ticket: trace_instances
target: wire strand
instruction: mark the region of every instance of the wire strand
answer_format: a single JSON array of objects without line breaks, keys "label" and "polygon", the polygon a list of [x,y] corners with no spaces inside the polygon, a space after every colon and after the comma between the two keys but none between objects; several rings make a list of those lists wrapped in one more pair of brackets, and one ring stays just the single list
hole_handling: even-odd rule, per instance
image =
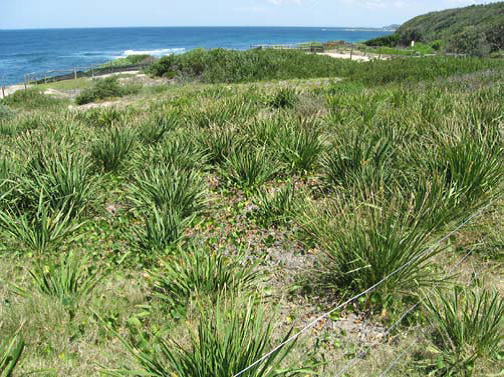
[{"label": "wire strand", "polygon": [[[420,334],[418,334],[416,338],[410,343],[406,349],[402,352],[391,362],[389,364],[384,371],[382,371],[378,377],[385,377],[392,369],[413,347],[418,341],[418,335],[422,335],[428,330],[433,327],[432,322],[429,326],[421,330]],[[468,286],[477,278],[480,273],[474,274],[468,283]],[[458,264],[460,264],[468,257],[467,253]],[[474,251],[476,247],[474,247],[470,252]],[[483,240],[479,243],[482,243],[486,237],[486,235]]]},{"label": "wire strand", "polygon": [[[359,362],[370,351],[371,347],[376,346],[383,344],[383,342],[376,342],[371,344],[368,349],[361,352],[346,364],[335,376],[336,377],[342,376],[346,372]],[[406,316],[414,310],[424,302],[421,300],[415,304],[403,313],[400,318],[393,323],[384,333],[384,337],[388,336],[392,330],[400,324]],[[457,267],[461,264],[471,255],[478,245],[482,243],[486,237],[484,237],[481,241],[476,244],[460,259],[445,273],[445,277],[447,277],[454,272]],[[439,285],[438,282],[435,286]],[[410,331],[408,329],[407,333]]]},{"label": "wire strand", "polygon": [[287,344],[296,339],[318,323],[322,319],[326,318],[336,311],[342,308],[361,297],[371,292],[390,278],[414,262],[414,261],[431,252],[441,243],[449,238],[468,223],[483,212],[500,197],[497,197],[485,205],[462,222],[454,229],[437,241],[431,246],[411,259],[403,265],[398,268],[387,275],[379,281],[360,293],[348,299],[339,305],[327,312],[323,314],[305,326],[298,332],[282,342],[270,351],[254,362],[233,376],[234,377],[239,377],[244,373],[257,365],[269,357]]}]

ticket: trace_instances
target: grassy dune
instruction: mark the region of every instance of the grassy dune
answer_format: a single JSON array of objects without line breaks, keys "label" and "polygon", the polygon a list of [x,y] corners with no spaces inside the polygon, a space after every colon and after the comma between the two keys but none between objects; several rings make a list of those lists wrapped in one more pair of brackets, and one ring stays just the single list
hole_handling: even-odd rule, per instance
[{"label": "grassy dune", "polygon": [[[101,84],[86,93],[88,99],[115,101],[117,106],[84,109],[34,90],[11,96],[0,104],[0,375],[87,376],[95,375],[206,376],[232,377],[322,313],[387,277],[376,289],[318,323],[308,333],[276,352],[242,376],[333,376],[357,356],[357,363],[344,374],[348,376],[376,376],[404,350],[408,350],[388,376],[489,376],[502,372],[504,200],[502,196],[503,161],[504,65],[500,60],[415,59],[359,63],[312,57],[316,72],[287,66],[281,74],[240,72],[230,56],[222,73],[212,60],[193,70],[187,60],[171,63],[167,70],[174,81],[122,91],[120,99]],[[484,212],[442,243],[436,241],[482,208]],[[255,62],[267,70],[273,56]],[[234,72],[227,81],[225,68]],[[332,67],[324,78],[324,65]]]}]

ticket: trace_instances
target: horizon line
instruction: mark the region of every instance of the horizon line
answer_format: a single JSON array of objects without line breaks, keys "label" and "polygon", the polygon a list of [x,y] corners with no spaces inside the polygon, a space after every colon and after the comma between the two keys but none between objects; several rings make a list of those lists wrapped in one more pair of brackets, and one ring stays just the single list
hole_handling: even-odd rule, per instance
[{"label": "horizon line", "polygon": [[[379,27],[369,26],[326,26],[328,25],[316,26],[284,25],[283,26],[263,25],[222,25],[218,26],[214,25],[201,25],[199,26],[93,26],[71,27],[50,27],[16,28],[0,28],[0,31],[12,31],[35,30],[71,30],[94,29],[115,29],[138,28],[340,28],[363,29],[371,29],[387,31],[388,26]],[[392,24],[396,26],[401,24]]]}]

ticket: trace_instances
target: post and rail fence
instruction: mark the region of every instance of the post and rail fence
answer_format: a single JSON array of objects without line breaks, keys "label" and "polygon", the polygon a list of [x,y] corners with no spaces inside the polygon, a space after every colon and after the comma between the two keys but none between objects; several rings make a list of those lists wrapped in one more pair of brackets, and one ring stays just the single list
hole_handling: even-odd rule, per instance
[{"label": "post and rail fence", "polygon": [[81,78],[92,78],[106,75],[116,73],[128,72],[141,70],[145,68],[150,64],[146,63],[138,64],[123,66],[102,66],[98,65],[81,67],[83,66],[72,67],[67,69],[55,70],[51,70],[37,73],[37,72],[28,73],[24,75],[24,86],[42,84],[43,84]]}]

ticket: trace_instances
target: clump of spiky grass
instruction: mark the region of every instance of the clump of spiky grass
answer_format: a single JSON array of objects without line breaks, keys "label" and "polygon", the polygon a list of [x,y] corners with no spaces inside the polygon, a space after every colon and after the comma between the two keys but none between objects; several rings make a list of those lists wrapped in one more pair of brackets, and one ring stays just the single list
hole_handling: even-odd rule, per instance
[{"label": "clump of spiky grass", "polygon": [[456,287],[451,292],[437,291],[435,295],[430,294],[426,297],[425,304],[427,311],[427,317],[431,322],[433,329],[432,333],[433,343],[439,357],[435,364],[439,374],[448,375],[472,376],[476,371],[478,363],[484,360],[497,360],[502,349],[502,340],[504,336],[504,301],[498,292],[479,288],[475,289]]},{"label": "clump of spiky grass", "polygon": [[[300,223],[303,229],[321,248],[314,274],[311,278],[320,288],[352,293],[361,292],[386,278],[375,291],[385,295],[391,295],[414,292],[415,287],[430,285],[436,278],[430,267],[430,259],[440,251],[440,247],[429,248],[429,244],[443,219],[432,220],[432,208],[442,199],[437,191],[416,198],[404,199],[399,195],[394,199],[377,192],[372,199],[367,199],[349,204],[338,199],[331,201],[322,208],[309,207],[300,218]],[[438,212],[438,217],[444,213]]]},{"label": "clump of spiky grass", "polygon": [[246,141],[250,142],[251,141],[258,145],[265,146],[263,145],[273,146],[280,129],[284,127],[286,123],[290,124],[291,119],[285,116],[277,114],[271,116],[258,118],[246,123],[241,130],[247,136]]},{"label": "clump of spiky grass", "polygon": [[12,119],[15,115],[14,111],[13,111],[7,106],[3,104],[0,104],[0,123],[6,120]]},{"label": "clump of spiky grass", "polygon": [[183,170],[203,170],[207,161],[207,155],[204,149],[194,140],[186,134],[171,134],[169,138],[155,146],[148,148],[145,159],[141,162],[167,168],[171,167]]},{"label": "clump of spiky grass", "polygon": [[150,167],[139,173],[135,174],[134,178],[134,182],[130,187],[130,197],[137,208],[141,208],[144,206],[154,206],[158,208],[167,208],[176,213],[182,218],[191,216],[201,211],[204,207],[205,202],[204,197],[206,190],[204,181],[198,172],[173,168]]},{"label": "clump of spiky grass", "polygon": [[208,160],[213,166],[223,163],[233,152],[236,149],[245,142],[235,129],[230,127],[223,129],[210,128],[208,131],[197,134],[197,140],[204,152],[208,156]]},{"label": "clump of spiky grass", "polygon": [[12,204],[16,200],[16,196],[14,191],[16,184],[16,177],[18,173],[19,168],[18,164],[13,163],[12,159],[5,156],[1,156],[0,159],[0,209],[5,208],[8,204]]},{"label": "clump of spiky grass", "polygon": [[235,149],[226,160],[221,169],[221,174],[232,184],[246,190],[254,189],[269,180],[273,178],[278,171],[278,165],[266,148],[258,148],[243,146]]},{"label": "clump of spiky grass", "polygon": [[140,140],[141,140],[146,144],[154,144],[162,141],[166,134],[171,131],[175,130],[178,126],[180,122],[180,118],[178,114],[174,112],[170,112],[166,113],[162,112],[156,112],[151,116],[140,126],[139,133]]},{"label": "clump of spiky grass", "polygon": [[93,127],[102,128],[107,128],[124,124],[129,115],[127,111],[121,110],[114,107],[107,107],[101,108],[92,109],[85,111],[81,111],[77,113],[77,118],[86,124]]},{"label": "clump of spiky grass", "polygon": [[188,113],[187,120],[189,123],[198,128],[208,128],[212,127],[223,128],[240,119],[246,118],[252,115],[254,108],[250,102],[242,100],[241,98],[225,98],[220,100],[207,103],[203,103],[201,108],[195,108]]},{"label": "clump of spiky grass", "polygon": [[490,195],[504,176],[503,161],[503,149],[498,142],[485,139],[481,137],[475,137],[465,133],[459,140],[440,140],[438,152],[425,162],[433,169],[445,177],[447,196],[451,202],[452,207],[464,210],[471,210]]},{"label": "clump of spiky grass", "polygon": [[324,148],[320,138],[320,132],[316,124],[311,120],[303,120],[292,123],[292,121],[279,129],[275,136],[274,144],[279,150],[279,155],[282,161],[286,163],[291,171],[302,173],[309,172],[316,163]]},{"label": "clump of spiky grass", "polygon": [[180,250],[168,259],[163,260],[160,267],[151,272],[154,296],[167,304],[172,312],[181,313],[191,298],[200,297],[208,297],[215,299],[224,292],[236,294],[239,290],[249,290],[254,286],[259,274],[256,268],[257,264],[246,260],[244,255],[226,256],[223,250],[213,251],[206,249],[198,249],[193,247]]},{"label": "clump of spiky grass", "polygon": [[[249,366],[271,349],[273,340],[273,320],[271,314],[253,298],[246,300],[237,298],[230,303],[225,298],[221,298],[214,306],[200,307],[198,311],[200,320],[196,331],[190,333],[189,344],[185,346],[174,339],[167,339],[158,338],[151,348],[156,352],[138,348],[124,340],[122,340],[130,354],[141,367],[138,371],[127,370],[115,371],[110,372],[111,375],[120,376],[130,375],[134,373],[155,376],[165,376],[176,375],[182,377],[204,376],[223,377],[232,376]],[[243,376],[254,377],[293,376],[310,373],[310,368],[283,367],[282,363],[295,345],[295,341],[280,348],[267,357],[264,361],[249,369]],[[290,336],[291,332],[287,332],[286,338]]]},{"label": "clump of spiky grass", "polygon": [[88,296],[96,286],[99,281],[99,277],[95,272],[91,272],[86,265],[87,260],[84,258],[78,258],[72,251],[65,255],[61,255],[59,263],[49,260],[38,262],[33,269],[29,271],[33,279],[35,289],[40,293],[44,295],[55,299],[67,309],[72,319],[75,315],[75,311],[77,310],[82,299]]},{"label": "clump of spiky grass", "polygon": [[171,252],[179,241],[182,239],[184,231],[189,225],[195,216],[186,217],[182,217],[178,210],[167,207],[158,208],[155,206],[151,206],[148,211],[144,211],[143,219],[144,223],[143,226],[136,227],[133,232],[133,236],[130,242],[134,249],[149,257],[155,257],[160,254],[165,254]]},{"label": "clump of spiky grass", "polygon": [[265,190],[258,191],[255,196],[254,201],[258,207],[257,214],[259,219],[264,225],[268,225],[272,224],[277,225],[284,224],[293,217],[298,208],[299,202],[296,198],[295,184],[288,184],[271,194]]},{"label": "clump of spiky grass", "polygon": [[281,88],[273,94],[267,102],[268,105],[272,107],[277,109],[281,109],[292,108],[299,100],[299,96],[297,91],[294,88],[286,87],[285,88]]},{"label": "clump of spiky grass", "polygon": [[361,135],[355,135],[352,140],[346,143],[339,141],[323,157],[321,161],[322,169],[322,178],[328,188],[347,187],[353,185],[358,182],[364,184],[371,184],[386,181],[391,175],[391,155],[393,151],[390,140],[383,138],[367,138]]},{"label": "clump of spiky grass", "polygon": [[111,127],[93,143],[91,153],[97,166],[107,172],[113,172],[118,171],[133,148],[135,139],[134,133],[128,128]]},{"label": "clump of spiky grass", "polygon": [[11,377],[15,369],[21,358],[25,345],[23,338],[19,336],[9,337],[5,338],[2,334],[2,338],[0,341],[0,376],[5,377]]},{"label": "clump of spiky grass", "polygon": [[78,231],[84,224],[73,221],[73,207],[69,206],[58,210],[53,210],[45,200],[41,192],[38,203],[33,213],[24,213],[10,210],[0,211],[0,227],[16,241],[20,243],[28,250],[33,252],[40,253],[53,249],[64,242],[71,242],[80,238]]},{"label": "clump of spiky grass", "polygon": [[20,182],[19,193],[24,199],[28,207],[32,206],[37,203],[38,198],[37,194],[41,193],[51,209],[56,211],[61,209],[68,211],[71,207],[70,215],[75,216],[84,209],[93,198],[95,190],[95,179],[92,173],[92,163],[87,157],[77,153],[72,153],[64,149],[55,151],[43,148],[37,151],[30,161]]}]

